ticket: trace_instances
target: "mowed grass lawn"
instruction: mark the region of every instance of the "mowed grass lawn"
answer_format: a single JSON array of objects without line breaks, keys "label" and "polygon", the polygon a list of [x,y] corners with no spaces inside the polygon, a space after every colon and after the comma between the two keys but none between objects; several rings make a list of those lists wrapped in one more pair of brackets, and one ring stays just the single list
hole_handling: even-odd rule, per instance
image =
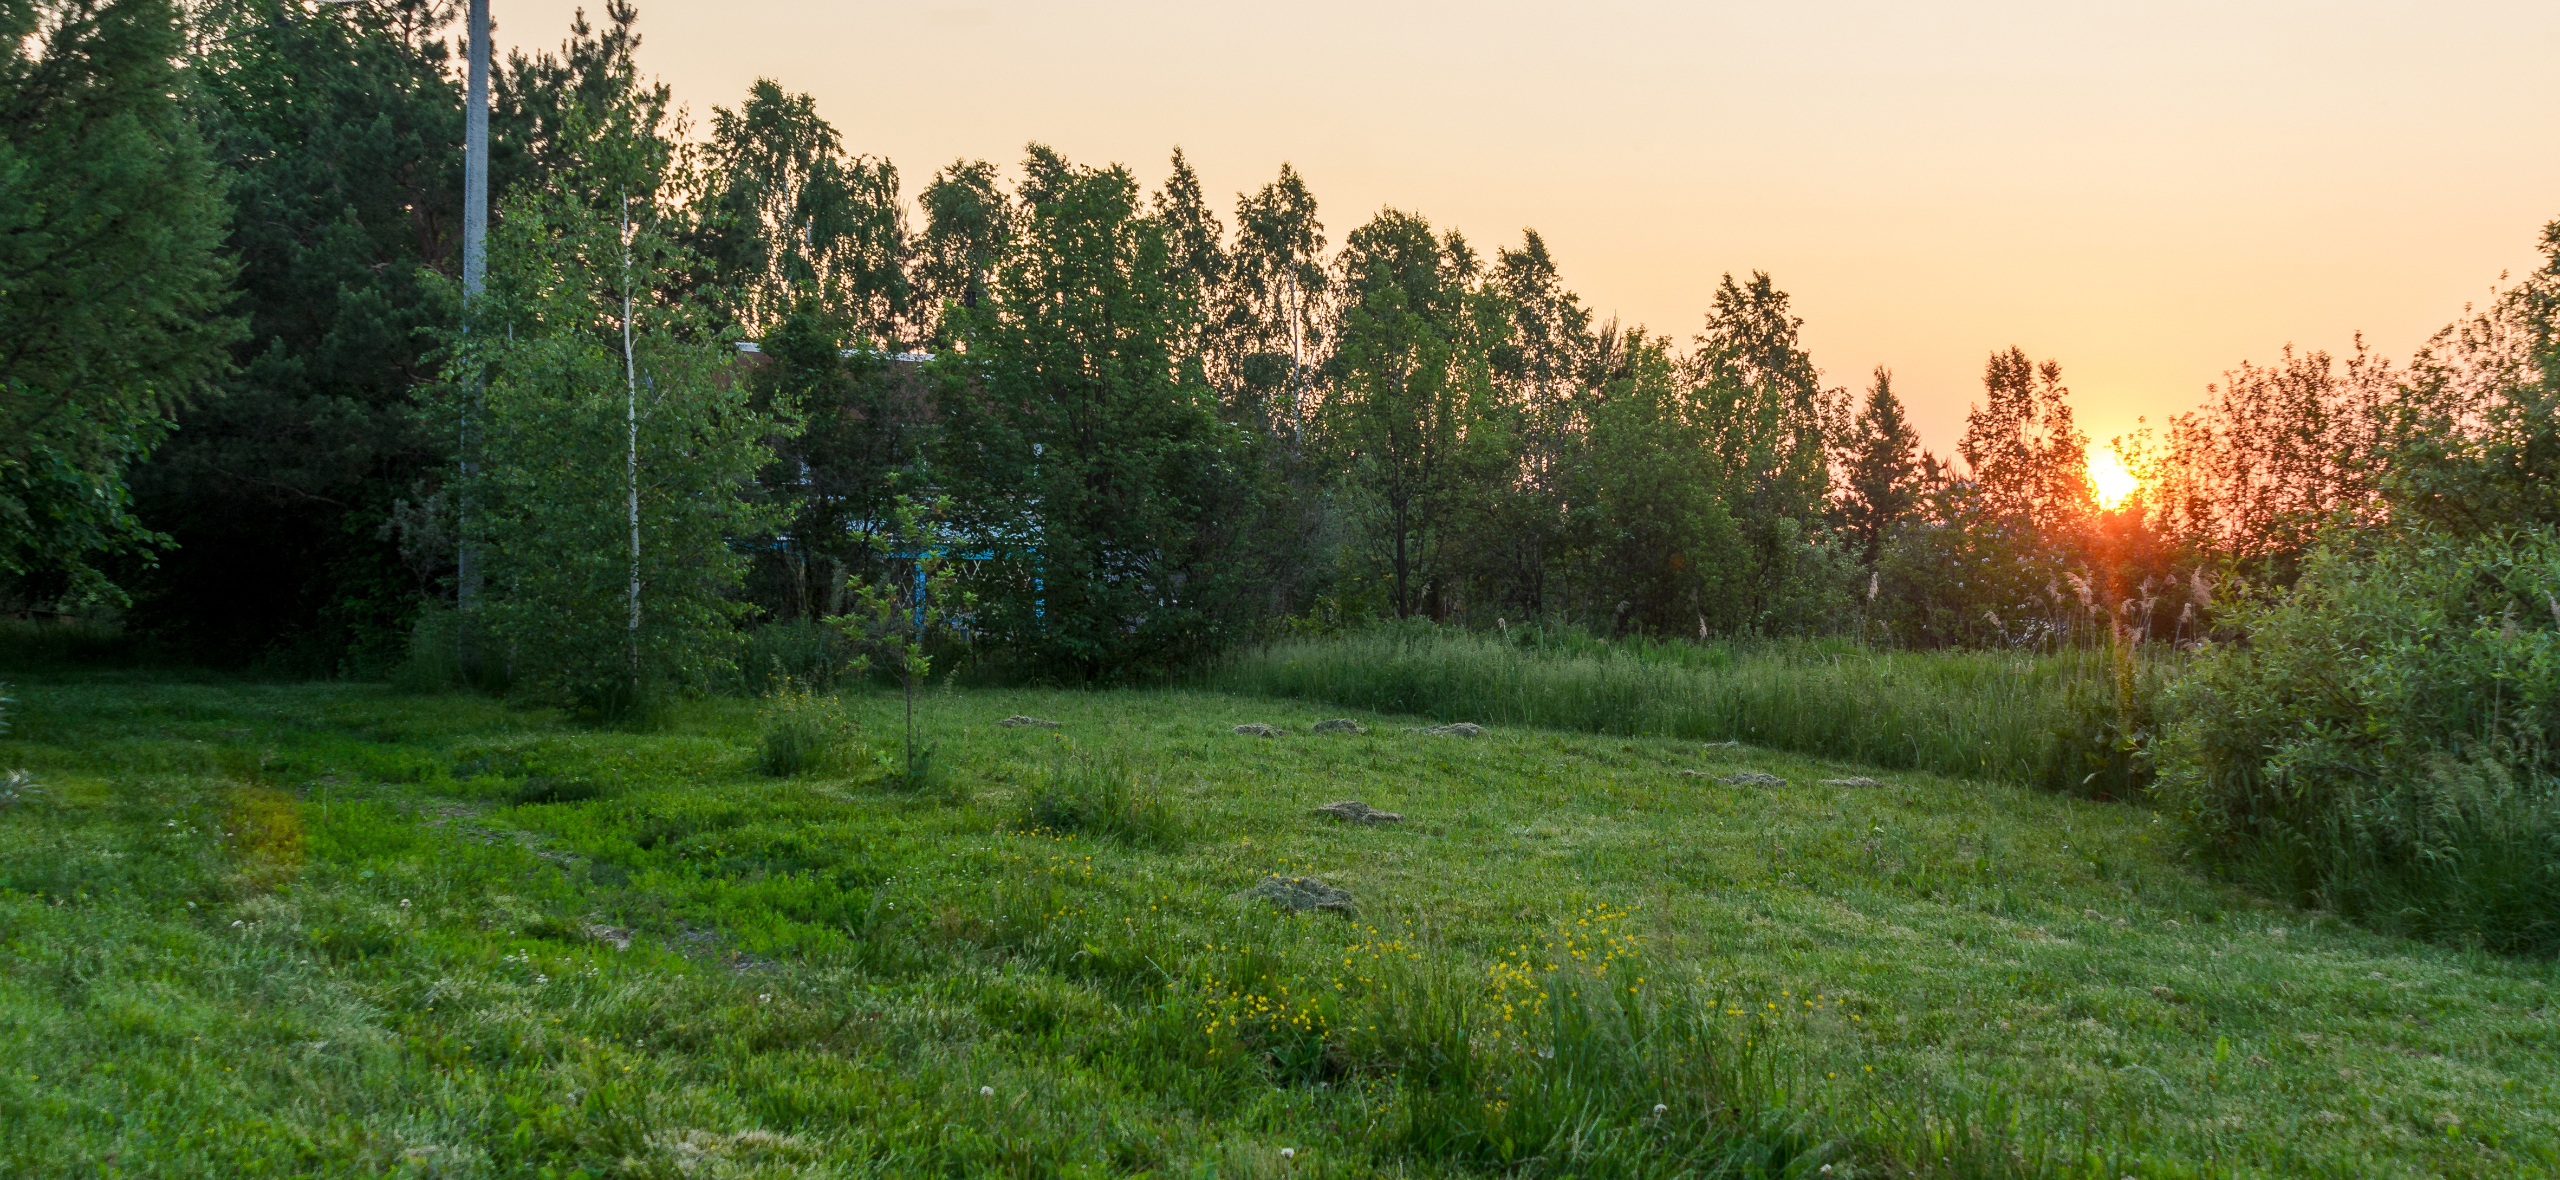
[{"label": "mowed grass lawn", "polygon": [[[1421,721],[1358,714],[1367,735],[1313,735],[1322,705],[1180,692],[950,691],[926,702],[941,785],[902,791],[878,764],[897,701],[854,693],[857,744],[846,766],[789,780],[756,774],[757,705],[694,701],[658,733],[601,732],[476,697],[415,698],[361,685],[264,686],[102,676],[24,679],[0,768],[26,766],[42,789],[0,809],[0,1174],[33,1176],[1572,1175],[2530,1176],[2560,1170],[2560,1047],[2552,965],[2391,941],[2214,885],[2151,811],[1685,741],[1495,728],[1474,739],[1401,733]],[[1140,821],[1121,834],[1031,830],[1028,797],[1052,780],[1088,792],[1133,776]],[[1269,875],[1313,876],[1353,894],[1354,913],[1285,913],[1240,893]],[[1404,814],[1404,822],[1357,828],[1309,815],[1341,798]],[[1682,771],[1771,774],[1783,784],[1734,785]],[[1059,720],[1057,731],[995,726],[1011,713]],[[1287,727],[1279,739],[1234,735],[1246,721]]]}]

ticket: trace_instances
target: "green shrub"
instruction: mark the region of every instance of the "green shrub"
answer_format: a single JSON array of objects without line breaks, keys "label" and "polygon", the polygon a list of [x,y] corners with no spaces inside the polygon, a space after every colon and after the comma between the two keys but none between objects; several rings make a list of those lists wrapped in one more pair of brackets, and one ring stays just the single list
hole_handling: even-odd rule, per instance
[{"label": "green shrub", "polygon": [[822,690],[831,689],[855,665],[855,654],[839,632],[815,620],[804,619],[766,624],[747,633],[739,661],[740,685],[749,695],[762,695],[780,688],[786,682],[794,682]]},{"label": "green shrub", "polygon": [[405,658],[392,672],[392,685],[400,691],[416,693],[442,692],[462,687],[467,683],[459,645],[461,613],[449,607],[433,607],[421,611],[413,623]]},{"label": "green shrub", "polygon": [[819,693],[786,679],[778,690],[767,697],[761,720],[758,767],[765,774],[783,778],[836,767],[853,726],[836,697]]},{"label": "green shrub", "polygon": [[2552,754],[2560,729],[2560,537],[2540,531],[2463,541],[2416,534],[2360,546],[2338,537],[2312,556],[2300,581],[2285,595],[2234,612],[2248,643],[2213,649],[2171,698],[2176,721],[2163,740],[2158,793],[2239,870],[2263,887],[2397,933],[2509,951],[2560,951],[2560,766]]},{"label": "green shrub", "polygon": [[1172,805],[1121,756],[1088,756],[1061,742],[1056,758],[1027,798],[1023,822],[1030,828],[1110,837],[1131,844],[1167,848],[1181,844],[1187,826]]}]

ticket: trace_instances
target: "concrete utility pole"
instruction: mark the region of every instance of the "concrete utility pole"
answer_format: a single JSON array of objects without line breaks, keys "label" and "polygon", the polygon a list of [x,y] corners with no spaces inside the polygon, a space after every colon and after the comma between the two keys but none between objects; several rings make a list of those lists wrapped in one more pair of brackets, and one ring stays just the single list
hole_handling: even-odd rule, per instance
[{"label": "concrete utility pole", "polygon": [[[489,161],[488,128],[490,51],[489,0],[469,0],[467,42],[466,156],[462,263],[466,331],[483,291],[485,278],[485,240],[488,216]],[[474,428],[479,399],[478,380],[475,376],[466,399],[460,430],[460,462],[466,489],[458,502],[462,538],[457,557],[457,605],[466,615],[461,628],[461,655],[467,672],[473,656],[470,613],[476,610],[482,576],[470,540],[468,480],[474,469]]]},{"label": "concrete utility pole", "polygon": [[490,38],[488,0],[470,0],[468,18],[468,70],[466,120],[466,164],[464,206],[463,279],[466,302],[482,293],[485,271],[485,241],[488,207],[488,133]]}]

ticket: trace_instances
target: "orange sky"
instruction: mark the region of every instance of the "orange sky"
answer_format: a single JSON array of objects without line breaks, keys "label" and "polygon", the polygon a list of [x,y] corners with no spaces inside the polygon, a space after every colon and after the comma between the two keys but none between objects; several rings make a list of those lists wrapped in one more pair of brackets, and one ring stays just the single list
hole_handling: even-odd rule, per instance
[{"label": "orange sky", "polygon": [[[2098,439],[2195,404],[2226,367],[2282,347],[2344,349],[2356,330],[2398,357],[2511,271],[2534,266],[2539,227],[2560,209],[2560,3],[1512,3],[1309,0],[1259,4],[645,0],[641,62],[698,115],[735,102],[759,74],[813,95],[853,149],[895,160],[911,197],[935,168],[963,155],[1011,163],[1036,138],[1083,162],[1125,161],[1152,185],[1180,143],[1223,206],[1293,161],[1316,192],[1333,243],[1383,205],[1417,210],[1489,250],[1537,227],[1589,307],[1686,338],[1695,331],[1719,273],[1764,268],[1796,299],[1811,350],[1831,382],[1862,387],[1873,365],[1891,366],[1931,448],[1951,451],[1987,352],[2013,344],[2062,362],[2083,425]],[[573,0],[493,0],[500,46],[558,42]]]}]

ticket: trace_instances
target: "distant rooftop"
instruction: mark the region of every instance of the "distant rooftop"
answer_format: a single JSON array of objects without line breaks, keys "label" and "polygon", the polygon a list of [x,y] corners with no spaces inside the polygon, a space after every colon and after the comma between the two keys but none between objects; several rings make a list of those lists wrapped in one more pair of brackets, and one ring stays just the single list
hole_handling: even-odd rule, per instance
[{"label": "distant rooftop", "polygon": [[[936,354],[920,351],[909,351],[892,354],[881,354],[869,349],[848,349],[839,349],[839,356],[849,358],[862,354],[881,355],[893,362],[909,364],[920,364],[934,360]],[[735,344],[738,351],[745,354],[761,355],[762,351],[758,342],[741,340]]]}]

